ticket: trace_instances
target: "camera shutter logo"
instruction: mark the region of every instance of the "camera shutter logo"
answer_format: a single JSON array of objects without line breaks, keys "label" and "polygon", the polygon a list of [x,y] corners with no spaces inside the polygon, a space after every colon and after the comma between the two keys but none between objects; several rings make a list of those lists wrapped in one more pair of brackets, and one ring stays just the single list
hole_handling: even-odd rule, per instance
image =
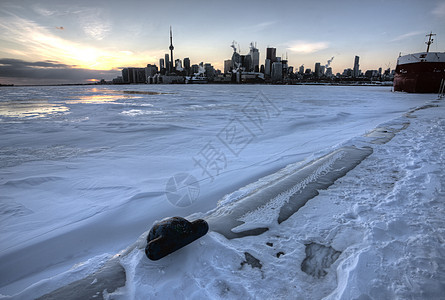
[{"label": "camera shutter logo", "polygon": [[187,173],[178,173],[169,179],[166,185],[166,196],[169,202],[178,207],[186,207],[192,205],[197,199],[199,195],[200,191],[199,183],[195,177]]}]

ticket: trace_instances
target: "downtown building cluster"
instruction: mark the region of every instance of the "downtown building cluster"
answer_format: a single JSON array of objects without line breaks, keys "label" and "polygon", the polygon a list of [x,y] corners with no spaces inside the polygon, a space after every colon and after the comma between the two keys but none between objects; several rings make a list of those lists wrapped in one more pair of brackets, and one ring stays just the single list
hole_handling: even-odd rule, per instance
[{"label": "downtown building cluster", "polygon": [[341,73],[334,74],[330,65],[335,57],[330,58],[324,66],[320,62],[316,62],[313,70],[302,65],[295,72],[293,66],[289,66],[287,58],[278,57],[276,48],[270,47],[266,48],[266,57],[263,64],[259,66],[259,52],[254,43],[250,43],[250,52],[245,55],[238,54],[235,42],[232,45],[234,52],[231,59],[224,61],[224,74],[230,74],[232,78],[232,82],[260,82],[289,84],[303,82],[337,82],[341,81],[345,82],[376,81],[391,81],[394,77],[394,72],[388,67],[384,72],[382,68],[375,70],[368,70],[363,73],[359,67],[359,56],[355,56],[353,68],[346,69]]},{"label": "downtown building cluster", "polygon": [[139,83],[152,84],[162,83],[166,84],[177,83],[258,83],[291,84],[310,82],[353,82],[392,81],[395,73],[388,68],[384,72],[381,67],[377,70],[368,70],[363,73],[359,67],[359,56],[355,56],[352,68],[345,69],[342,73],[333,74],[330,65],[334,58],[329,59],[326,64],[316,62],[313,70],[302,65],[294,71],[294,67],[288,65],[288,58],[278,57],[276,48],[270,47],[266,48],[266,57],[263,64],[260,64],[260,53],[254,42],[250,43],[249,53],[243,54],[239,53],[236,42],[232,42],[233,53],[231,58],[224,61],[224,71],[217,70],[209,63],[191,64],[190,58],[174,59],[173,52],[174,48],[172,38],[172,33],[170,27],[170,53],[166,53],[164,57],[159,60],[159,66],[150,63],[144,68],[122,68],[122,76],[113,79],[113,84],[135,84]]},{"label": "downtown building cluster", "polygon": [[394,77],[394,70],[387,69],[369,70],[362,72],[359,68],[359,56],[354,57],[354,67],[345,69],[342,73],[333,74],[332,69],[329,65],[332,59],[328,60],[327,65],[316,62],[313,69],[301,65],[294,71],[294,66],[289,66],[287,60],[276,56],[276,48],[267,48],[264,64],[259,64],[260,53],[257,48],[251,48],[250,52],[244,56],[235,51],[231,59],[224,60],[224,71],[216,69],[209,63],[190,64],[190,58],[176,59],[172,65],[169,54],[165,54],[165,58],[160,58],[159,65],[149,64],[144,68],[122,68],[122,76],[113,79],[113,84],[150,84],[163,83],[167,84],[174,83],[205,83],[209,82],[218,83],[261,83],[292,84],[310,82],[358,82],[381,81],[392,81]]},{"label": "downtown building cluster", "polygon": [[176,83],[188,83],[192,81],[199,81],[200,83],[216,81],[215,78],[221,75],[221,71],[216,69],[209,63],[191,64],[189,57],[182,59],[174,59],[173,52],[174,48],[173,44],[172,31],[170,26],[170,47],[169,45],[170,54],[166,53],[164,57],[159,60],[159,68],[155,65],[149,64],[144,68],[126,68],[122,69],[122,76],[113,79],[113,83],[118,84],[124,84],[143,83],[152,84],[163,83],[167,84]]}]

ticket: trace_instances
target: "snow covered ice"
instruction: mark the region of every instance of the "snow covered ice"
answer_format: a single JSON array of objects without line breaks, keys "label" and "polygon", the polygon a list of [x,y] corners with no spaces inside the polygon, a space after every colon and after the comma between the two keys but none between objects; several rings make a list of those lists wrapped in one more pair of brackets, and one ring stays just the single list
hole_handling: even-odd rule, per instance
[{"label": "snow covered ice", "polygon": [[[0,89],[0,102],[0,293],[4,299],[48,299],[85,297],[113,299],[185,298],[346,299],[441,299],[445,293],[444,202],[445,171],[444,165],[445,117],[444,100],[435,100],[435,95],[392,93],[388,87],[271,86],[253,85],[156,85],[94,87],[17,87]],[[199,240],[156,262],[147,259],[144,252],[147,232],[155,221],[170,216],[182,216],[191,219],[204,218],[209,222],[210,232]]]}]

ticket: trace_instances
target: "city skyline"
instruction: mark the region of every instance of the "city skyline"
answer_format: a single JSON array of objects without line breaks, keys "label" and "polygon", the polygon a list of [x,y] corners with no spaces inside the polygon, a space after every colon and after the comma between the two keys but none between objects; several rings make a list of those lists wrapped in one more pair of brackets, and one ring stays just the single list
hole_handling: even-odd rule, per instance
[{"label": "city skyline", "polygon": [[169,50],[169,27],[172,26],[176,58],[183,59],[188,56],[193,64],[206,62],[224,71],[224,61],[231,58],[233,50],[230,46],[234,39],[238,44],[240,54],[248,54],[250,42],[256,42],[260,53],[260,64],[264,64],[267,46],[277,48],[276,56],[288,56],[289,65],[297,69],[302,65],[313,70],[317,62],[324,66],[331,57],[335,57],[331,65],[335,74],[354,67],[354,56],[360,56],[360,70],[394,67],[399,54],[425,51],[425,35],[432,31],[437,34],[430,51],[445,51],[445,1],[379,1],[358,3],[354,1],[285,1],[278,3],[262,1],[225,2],[207,1],[190,1],[186,3],[173,1],[129,1],[124,3],[112,1],[97,1],[92,4],[83,0],[72,4],[67,1],[7,1],[0,2],[0,83],[33,84],[44,83],[87,82],[104,78],[108,80],[116,76],[123,67],[144,67],[148,64],[156,64],[159,68],[159,61]]}]

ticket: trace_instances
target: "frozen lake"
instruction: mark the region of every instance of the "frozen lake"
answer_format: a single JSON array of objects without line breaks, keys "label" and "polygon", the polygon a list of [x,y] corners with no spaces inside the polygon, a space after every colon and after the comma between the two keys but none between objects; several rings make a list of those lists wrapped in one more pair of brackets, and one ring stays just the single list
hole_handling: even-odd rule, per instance
[{"label": "frozen lake", "polygon": [[325,155],[354,138],[365,135],[381,124],[399,117],[411,109],[422,105],[433,96],[393,93],[390,87],[280,86],[252,85],[124,85],[118,86],[26,87],[0,88],[0,268],[2,272],[0,276],[0,294],[14,294],[42,279],[66,270],[75,264],[104,253],[114,254],[132,243],[157,220],[170,216],[187,216],[193,213],[204,213],[215,208],[218,201],[226,195],[279,170],[290,164],[308,162]]}]

